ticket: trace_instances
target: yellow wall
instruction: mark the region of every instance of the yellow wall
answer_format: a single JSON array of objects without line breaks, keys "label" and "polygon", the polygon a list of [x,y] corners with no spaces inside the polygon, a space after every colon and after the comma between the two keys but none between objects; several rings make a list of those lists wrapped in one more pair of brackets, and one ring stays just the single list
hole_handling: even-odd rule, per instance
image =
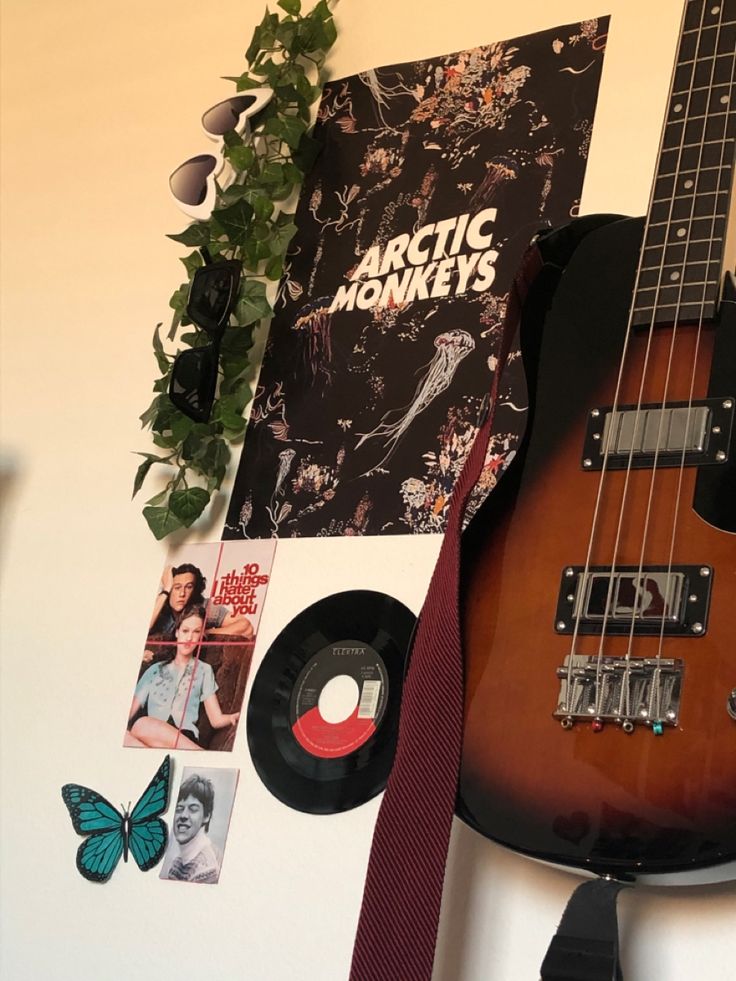
[{"label": "yellow wall", "polygon": [[[197,123],[202,110],[232,90],[219,76],[236,74],[262,6],[253,0],[93,2],[89,0],[2,0],[2,482],[4,493],[2,692],[2,934],[0,972],[7,980],[214,977],[229,981],[337,981],[346,977],[377,800],[338,817],[309,817],[284,808],[267,793],[254,773],[241,728],[236,751],[214,762],[242,769],[222,880],[216,889],[177,888],[125,865],[104,889],[82,880],[73,866],[77,842],[58,792],[64,781],[80,781],[107,793],[134,796],[154,771],[151,756],[121,749],[121,734],[143,630],[165,549],[152,539],[130,494],[137,451],[150,448],[136,418],[148,404],[154,369],[150,337],[180,276],[179,248],[163,236],[183,226],[166,192],[166,175],[207,143]],[[541,0],[496,5],[480,0],[451,4],[428,0],[341,0],[336,12],[341,36],[330,63],[333,75],[439,53],[611,12],[613,18],[582,209],[644,213],[680,18],[677,0]],[[534,977],[575,879],[501,850],[458,825],[453,841],[436,981],[510,981]],[[385,589],[418,611],[439,543],[434,538],[280,542],[255,662],[284,624],[305,605],[331,592],[354,587]],[[733,929],[736,894],[730,885],[710,889],[640,892],[622,898],[627,977],[718,980],[733,976]],[[218,538],[223,509],[204,536]]]}]

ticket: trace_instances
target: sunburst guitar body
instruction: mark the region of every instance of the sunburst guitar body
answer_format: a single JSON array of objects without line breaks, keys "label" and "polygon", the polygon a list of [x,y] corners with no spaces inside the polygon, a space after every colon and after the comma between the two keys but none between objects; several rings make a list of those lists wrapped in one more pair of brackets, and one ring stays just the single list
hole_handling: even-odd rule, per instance
[{"label": "sunburst guitar body", "polygon": [[709,867],[736,859],[736,467],[734,463],[733,408],[736,397],[736,305],[730,280],[714,320],[636,327],[636,284],[641,282],[642,220],[621,219],[590,233],[572,256],[545,321],[522,338],[530,402],[525,445],[465,534],[463,580],[466,711],[458,812],[471,826],[508,847],[554,863],[624,876]]}]

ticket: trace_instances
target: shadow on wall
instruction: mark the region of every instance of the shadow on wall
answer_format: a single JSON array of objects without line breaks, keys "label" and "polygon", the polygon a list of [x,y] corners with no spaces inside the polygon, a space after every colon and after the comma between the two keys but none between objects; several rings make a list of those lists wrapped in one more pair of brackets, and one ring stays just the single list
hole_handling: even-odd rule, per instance
[{"label": "shadow on wall", "polygon": [[11,525],[18,496],[20,481],[21,470],[18,457],[6,450],[0,448],[0,574],[2,570],[4,553],[3,545],[9,541]]}]

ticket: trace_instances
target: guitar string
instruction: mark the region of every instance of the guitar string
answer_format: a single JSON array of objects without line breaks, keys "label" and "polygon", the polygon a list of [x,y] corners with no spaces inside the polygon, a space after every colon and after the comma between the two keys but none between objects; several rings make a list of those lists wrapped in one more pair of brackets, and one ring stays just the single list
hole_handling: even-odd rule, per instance
[{"label": "guitar string", "polygon": [[[640,600],[643,600],[642,578],[643,557],[645,553],[661,439],[664,416],[682,305],[686,283],[682,278],[678,284],[679,296],[676,304],[667,304],[676,307],[673,323],[673,330],[663,398],[652,466],[652,474],[637,578],[633,580],[634,597],[626,658],[627,668],[623,679],[618,709],[623,710],[626,699],[626,713],[630,718],[630,663],[632,642]],[[662,722],[661,701],[663,687],[660,683],[662,650],[661,643],[657,657],[660,663],[656,667],[649,693],[648,707],[644,709],[650,722]],[[717,36],[712,57],[710,84],[702,87],[708,90],[707,103],[709,107],[714,88],[716,60],[723,53],[719,52],[722,18],[717,23]],[[704,120],[703,133],[696,172],[696,184],[699,179],[704,154],[706,122]],[[687,407],[685,431],[687,433],[692,415],[692,397],[695,375],[691,379],[690,399]],[[711,235],[709,241],[708,267],[712,259],[713,236],[717,211],[711,217]],[[699,332],[701,330],[705,307],[705,299],[708,285],[706,272],[701,304]],[[669,565],[665,573],[665,581],[669,586],[673,551],[673,542],[671,537]],[[690,216],[685,220],[689,224],[692,238],[692,223],[695,217],[695,195],[694,191]],[[660,638],[663,634],[668,609],[663,605],[660,627]],[[721,150],[721,162],[718,175],[718,187],[720,183],[725,147],[722,143]],[[693,371],[697,372],[697,361],[700,334],[698,334]],[[681,455],[681,467],[684,467],[685,443]],[[721,12],[721,7],[711,8],[711,14]],[[687,269],[688,257],[683,260],[682,270]],[[689,257],[690,239],[685,247]],[[713,197],[717,205],[717,187]],[[700,57],[701,64],[710,56]],[[727,136],[728,119],[726,118],[725,131]],[[701,39],[700,34],[697,39],[698,47]],[[660,267],[660,278],[664,270]],[[675,513],[674,525],[678,521]],[[668,220],[667,232],[670,224]],[[683,135],[685,126],[683,122]]]},{"label": "guitar string", "polygon": [[[595,717],[600,718],[604,693],[603,676],[604,649],[607,636],[606,632],[613,604],[612,599],[616,588],[618,560],[631,480],[635,450],[635,438],[640,424],[644,393],[648,379],[649,364],[656,327],[658,309],[663,283],[667,246],[674,211],[675,197],[673,184],[673,192],[670,197],[655,294],[633,421],[631,428],[631,439],[624,480],[605,605],[603,613],[597,659]],[[703,36],[707,0],[703,1],[701,9],[694,56],[692,60],[685,109],[683,113],[683,126],[679,144],[675,175],[679,173],[682,164],[685,145],[685,126],[690,114],[694,84],[698,66],[697,55]],[[631,634],[624,658],[626,666],[622,680],[621,705],[625,693],[630,692],[631,664]],[[675,83],[674,78],[668,100],[663,143],[666,138],[669,120],[674,100]],[[683,31],[677,59],[678,68],[689,62],[682,59],[685,37]],[[635,602],[632,611],[632,626],[636,620],[638,594],[634,591]],[[633,307],[635,310],[639,285],[638,282],[633,294]],[[660,431],[657,436],[657,454],[661,428],[660,418]],[[656,459],[651,473],[656,475]],[[642,244],[642,251],[646,246],[646,234]],[[686,20],[688,9],[687,4],[684,15]],[[614,429],[612,416],[610,429]],[[630,709],[630,693],[627,699]]]},{"label": "guitar string", "polygon": [[[734,152],[727,158],[726,149],[729,141],[736,143],[734,137],[728,137],[729,122],[736,117],[733,102],[736,77],[736,52],[734,52],[731,70],[720,163],[717,176],[718,188],[724,171],[734,166]],[[685,451],[683,447],[678,475],[667,575],[670,575],[673,562],[678,520],[682,497],[685,463]],[[706,301],[706,286],[704,283],[701,301],[701,314],[697,331],[693,369],[691,373],[688,406],[688,419],[686,431],[689,424],[696,379],[696,369],[701,339]],[[715,212],[711,221],[711,233],[708,248],[708,266],[712,260],[716,216]],[[657,659],[661,661],[664,643],[664,627],[666,622],[663,617],[660,628]],[[717,211],[718,190],[716,190],[716,202],[713,211]]]},{"label": "guitar string", "polygon": [[[634,584],[634,598],[628,636],[627,667],[622,686],[622,696],[630,681],[630,662],[637,617],[640,613],[639,605],[643,600],[643,579],[644,557],[647,548],[666,408],[678,338],[683,332],[679,329],[686,285],[686,274],[690,258],[692,233],[699,184],[705,151],[707,121],[715,85],[717,58],[721,56],[719,49],[725,3],[719,10],[721,17],[717,23],[713,56],[697,56],[702,35],[698,36],[695,60],[703,63],[707,58],[712,57],[707,94],[708,111],[704,120],[689,216],[674,222],[688,228],[690,235],[686,243],[677,286],[678,293],[676,301],[654,452],[638,567]],[[653,674],[647,709],[649,723],[668,721],[662,718],[662,695],[661,670],[663,638],[668,614],[668,601],[671,597],[671,576],[679,503],[685,465],[686,439],[692,417],[692,405],[703,324],[705,317],[708,271],[712,259],[713,241],[718,203],[718,190],[714,195],[714,213],[711,218],[707,266],[701,297],[684,431],[683,447],[680,457],[678,489],[675,499],[668,565],[664,577],[665,590],[659,627],[660,640],[656,657],[657,665]],[[729,117],[726,112],[720,165],[718,169],[717,183],[719,187],[722,173]],[[679,181],[680,175],[676,173],[672,197]],[[664,273],[664,262],[660,267],[660,280]],[[683,140],[687,123],[686,118],[683,122]],[[668,220],[667,234],[671,224]],[[654,313],[656,321],[656,304]]]},{"label": "guitar string", "polygon": [[[584,569],[579,579],[576,596],[577,610],[575,614],[568,661],[567,679],[566,710],[571,712],[572,684],[574,659],[577,655],[577,644],[588,585],[590,566],[603,499],[603,492],[609,470],[608,466],[614,434],[613,422],[618,409],[629,347],[633,332],[634,306],[633,302],[630,307],[611,413],[611,421],[603,450],[603,456]],[[611,567],[604,605],[604,618],[601,630],[601,644],[599,648],[596,670],[596,694],[594,714],[599,716],[602,669],[602,646],[611,598],[615,569]],[[634,297],[639,287],[644,260],[645,247],[650,226],[657,181],[655,176],[652,186],[643,232],[642,241],[634,282]],[[680,41],[668,93],[668,104],[672,96],[677,71],[679,67],[684,35],[684,27],[689,6],[689,2],[684,6],[680,27]],[[622,518],[634,445],[632,440],[628,461],[627,479],[621,509]],[[660,138],[657,160],[661,161],[667,129],[664,125]],[[644,371],[648,360],[652,340],[653,326],[652,322],[647,343]],[[692,89],[695,67],[693,66],[689,88]],[[701,32],[705,9],[704,0],[700,28]],[[620,536],[621,518],[618,532]]]}]

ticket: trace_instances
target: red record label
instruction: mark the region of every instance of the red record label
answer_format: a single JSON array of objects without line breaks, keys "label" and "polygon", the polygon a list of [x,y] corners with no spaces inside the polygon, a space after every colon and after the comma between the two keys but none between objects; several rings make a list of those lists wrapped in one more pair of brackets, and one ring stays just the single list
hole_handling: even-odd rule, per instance
[{"label": "red record label", "polygon": [[[375,734],[381,722],[388,701],[388,675],[382,659],[375,649],[364,642],[347,639],[330,643],[310,659],[299,674],[293,689],[290,706],[291,729],[295,739],[304,750],[313,756],[324,759],[336,759],[355,752]],[[358,702],[348,717],[338,722],[328,721],[320,711],[319,701],[326,684],[342,675],[353,679],[358,688]]]}]

